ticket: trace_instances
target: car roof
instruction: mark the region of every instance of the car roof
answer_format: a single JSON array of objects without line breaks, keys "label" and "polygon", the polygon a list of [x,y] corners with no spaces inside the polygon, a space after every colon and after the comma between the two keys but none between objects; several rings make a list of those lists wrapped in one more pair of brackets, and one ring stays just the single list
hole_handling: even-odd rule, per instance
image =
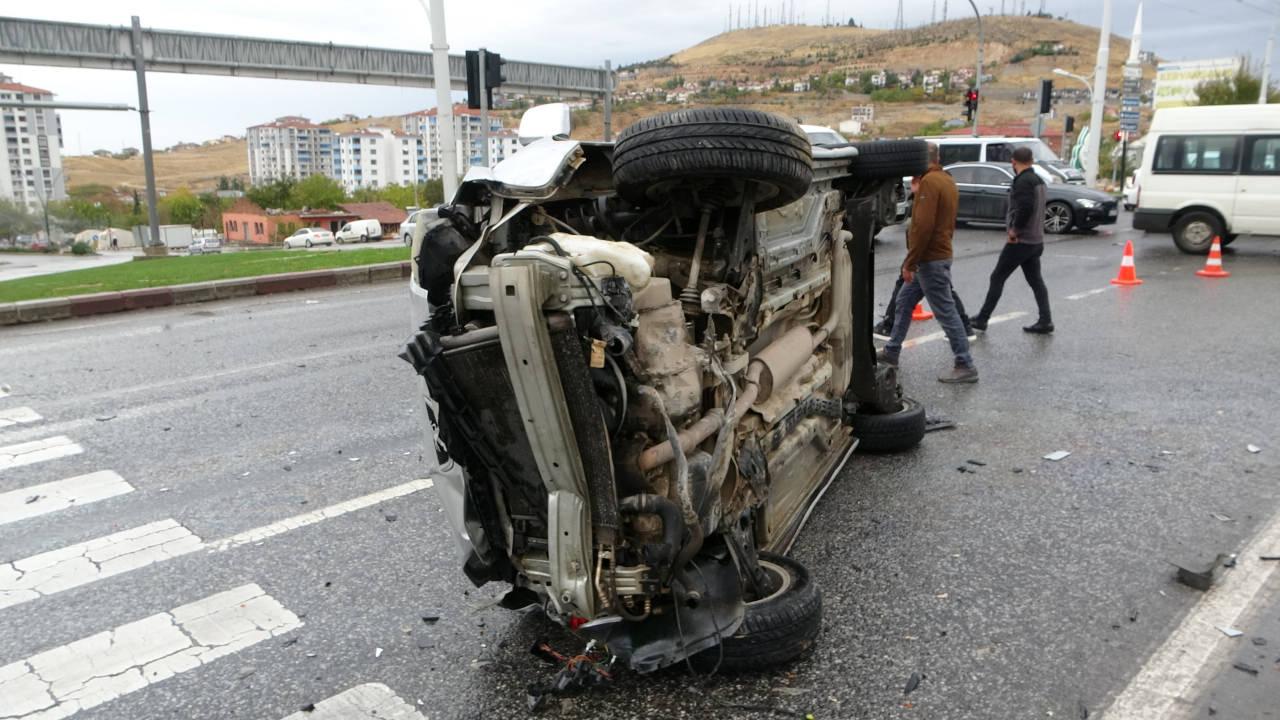
[{"label": "car roof", "polygon": [[834,129],[826,126],[810,125],[802,124],[798,126],[805,132],[836,132]]}]

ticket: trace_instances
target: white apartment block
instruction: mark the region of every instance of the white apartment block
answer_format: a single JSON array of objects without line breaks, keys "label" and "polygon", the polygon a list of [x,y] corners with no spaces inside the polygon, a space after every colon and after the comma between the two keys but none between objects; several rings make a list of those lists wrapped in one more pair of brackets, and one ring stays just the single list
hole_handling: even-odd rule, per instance
[{"label": "white apartment block", "polygon": [[512,129],[501,129],[489,135],[489,152],[491,165],[495,165],[499,162],[509,157],[521,148],[518,137],[518,133]]},{"label": "white apartment block", "polygon": [[334,145],[331,176],[348,192],[364,187],[375,188],[424,182],[427,178],[426,156],[423,139],[419,136],[382,127],[370,127],[360,131],[338,134]]},{"label": "white apartment block", "polygon": [[332,161],[334,154],[334,134],[330,128],[311,123],[308,119],[297,116],[284,116],[272,122],[254,126],[247,129],[250,181],[255,185],[286,178],[300,180],[315,174],[333,176]]},{"label": "white apartment block", "polygon": [[[483,164],[483,135],[479,110],[470,109],[464,104],[454,104],[453,116],[458,155],[457,175],[463,175],[468,167]],[[427,177],[431,179],[442,177],[442,163],[438,133],[438,116],[436,108],[401,116],[402,132],[421,136],[425,143]],[[502,129],[501,118],[489,117],[490,134]]]},{"label": "white apartment block", "polygon": [[[62,168],[61,148],[62,144],[60,120],[53,109],[23,109],[11,107],[0,107],[0,124],[3,128],[3,140],[0,144],[0,198],[11,200],[37,212],[48,201],[66,199],[65,180]],[[9,76],[0,74],[0,100],[16,101],[53,101],[53,94],[49,91],[16,83]]]}]

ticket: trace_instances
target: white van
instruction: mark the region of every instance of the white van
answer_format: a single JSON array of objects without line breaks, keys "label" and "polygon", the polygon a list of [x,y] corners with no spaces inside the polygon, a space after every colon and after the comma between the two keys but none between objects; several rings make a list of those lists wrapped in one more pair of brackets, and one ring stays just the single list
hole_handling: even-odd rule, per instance
[{"label": "white van", "polygon": [[1048,171],[1057,182],[1081,185],[1085,184],[1085,177],[1080,171],[1061,160],[1041,139],[1025,137],[975,137],[959,135],[948,135],[918,138],[940,146],[940,164],[945,167],[959,162],[1009,162],[1014,149],[1022,145],[1031,149],[1036,164]]},{"label": "white van", "polygon": [[1280,235],[1280,105],[1237,105],[1161,109],[1156,112],[1146,142],[1138,181],[1134,228],[1154,232],[1171,232],[1177,247],[1187,253],[1207,253],[1215,236],[1226,246],[1240,234]]},{"label": "white van", "polygon": [[352,221],[343,225],[335,235],[335,239],[338,244],[349,242],[365,242],[381,240],[383,232],[380,222],[374,219]]}]

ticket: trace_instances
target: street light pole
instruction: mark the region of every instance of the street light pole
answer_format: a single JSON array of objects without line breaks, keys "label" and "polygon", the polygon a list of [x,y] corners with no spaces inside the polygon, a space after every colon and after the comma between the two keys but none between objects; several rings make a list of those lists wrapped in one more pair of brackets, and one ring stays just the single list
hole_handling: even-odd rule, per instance
[{"label": "street light pole", "polygon": [[1277,18],[1272,24],[1272,28],[1267,40],[1262,69],[1260,93],[1259,95],[1258,104],[1267,104],[1268,100],[1268,89],[1270,78],[1271,58],[1277,29],[1280,24],[1280,11],[1278,11]]},{"label": "street light pole", "polygon": [[[968,0],[974,11],[977,20],[978,36],[977,63],[975,89],[978,97],[978,101],[973,110],[973,124],[972,135],[976,138],[979,134],[979,109],[983,100],[981,89],[983,70],[983,51],[984,43],[982,17],[974,0]],[[945,18],[945,5],[944,7],[944,20]]]},{"label": "street light pole", "polygon": [[1109,59],[1109,46],[1112,22],[1112,0],[1103,0],[1103,13],[1098,50],[1093,80],[1092,103],[1085,169],[1086,179],[1091,187],[1097,187],[1099,183],[1102,126],[1105,102]]},{"label": "street light pole", "polygon": [[442,167],[441,171],[444,193],[444,202],[450,202],[456,193],[458,186],[457,168],[458,164],[454,132],[452,86],[446,34],[443,0],[430,0],[429,9],[426,0],[418,0],[429,14],[431,29],[431,47],[433,54],[432,62],[437,104],[437,139]]},{"label": "street light pole", "polygon": [[139,101],[138,108],[141,120],[142,147],[146,192],[151,252],[158,254],[167,254],[167,247],[159,233],[156,183],[153,158],[149,115],[150,113],[145,74],[145,59],[142,32],[138,15],[131,17],[133,62],[136,75]]}]

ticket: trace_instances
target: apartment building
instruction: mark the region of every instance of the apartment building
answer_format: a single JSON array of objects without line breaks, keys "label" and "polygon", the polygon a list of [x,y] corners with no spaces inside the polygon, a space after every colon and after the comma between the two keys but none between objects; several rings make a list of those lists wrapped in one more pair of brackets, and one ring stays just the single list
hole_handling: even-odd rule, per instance
[{"label": "apartment building", "polygon": [[332,159],[332,177],[340,183],[348,193],[362,187],[376,188],[391,185],[405,185],[426,181],[427,167],[424,142],[421,136],[383,127],[372,126],[363,130],[337,134]]},{"label": "apartment building", "polygon": [[520,149],[518,134],[514,129],[501,129],[489,135],[489,151],[491,164],[495,164],[509,157]]},{"label": "apartment building", "polygon": [[[51,109],[0,107],[0,124],[3,128],[3,140],[0,144],[0,198],[14,201],[36,212],[47,202],[67,198],[61,156],[62,136],[59,116]],[[17,83],[9,76],[0,73],[0,100],[15,101],[53,101],[54,95],[50,91]]]},{"label": "apartment building", "polygon": [[[458,150],[458,160],[457,175],[463,175],[468,167],[483,164],[483,127],[481,123],[479,110],[470,109],[464,104],[454,104],[453,109],[455,140]],[[438,114],[436,108],[407,114],[401,117],[401,131],[422,137],[425,145],[426,167],[426,176],[431,179],[442,177],[442,159],[438,134]],[[489,120],[490,134],[502,130],[501,119],[492,116]]]},{"label": "apartment building", "polygon": [[286,178],[300,180],[315,174],[333,176],[334,134],[331,129],[312,123],[306,118],[298,116],[285,116],[268,123],[247,128],[250,180],[255,185]]}]

